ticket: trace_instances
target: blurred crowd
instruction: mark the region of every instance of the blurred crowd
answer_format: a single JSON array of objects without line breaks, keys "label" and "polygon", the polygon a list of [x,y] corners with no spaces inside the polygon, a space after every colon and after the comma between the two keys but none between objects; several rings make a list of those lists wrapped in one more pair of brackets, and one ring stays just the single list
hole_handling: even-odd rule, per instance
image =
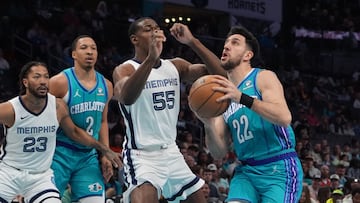
[{"label": "blurred crowd", "polygon": [[[360,105],[359,68],[355,66],[352,74],[338,76],[328,72],[319,73],[315,71],[303,71],[302,66],[309,64],[305,54],[309,47],[316,47],[316,41],[312,40],[296,39],[288,32],[282,30],[276,35],[271,35],[266,28],[264,32],[255,31],[258,35],[266,66],[275,71],[283,84],[286,98],[293,117],[293,125],[297,140],[296,149],[303,163],[304,175],[304,202],[325,202],[329,199],[340,197],[345,201],[359,193],[360,183]],[[92,35],[99,45],[99,53],[97,70],[110,80],[114,67],[132,55],[127,36],[126,30],[131,21],[141,15],[141,11],[135,8],[123,7],[116,1],[98,1],[95,6],[62,5],[61,1],[27,1],[15,0],[7,2],[8,10],[2,13],[0,23],[0,100],[4,101],[17,94],[18,88],[16,81],[19,68],[28,60],[35,59],[47,62],[53,75],[72,64],[70,50],[71,42],[77,35],[86,33]],[[178,145],[186,161],[196,174],[206,181],[203,190],[210,202],[221,202],[226,198],[232,171],[238,162],[231,151],[222,160],[213,159],[204,142],[204,132],[202,124],[189,109],[187,102],[187,94],[191,84],[182,83],[181,109],[178,122]],[[292,27],[301,26],[312,29],[324,29],[360,31],[360,14],[356,11],[360,10],[359,1],[319,0],[296,2],[296,13],[299,17]],[[109,111],[109,127],[111,148],[116,152],[121,153],[124,136],[124,122],[116,102],[111,100]],[[179,56],[195,63],[201,60],[186,47],[178,44],[169,38],[165,47],[167,55],[163,58]],[[217,49],[217,42],[209,41],[208,36],[219,37],[225,36],[215,36],[207,23],[197,23],[198,26],[190,27],[199,38],[205,36],[210,49]],[[109,187],[113,189],[109,197],[121,196],[121,178],[115,177]],[[118,32],[111,33],[112,26],[121,27],[123,33],[117,37]],[[351,46],[353,52],[359,51],[357,44],[358,38]],[[17,54],[15,48],[22,47],[26,54]],[[21,44],[30,45],[30,51],[25,47]],[[18,36],[20,40],[14,40],[12,36]],[[160,16],[151,16],[158,20]],[[22,43],[17,46],[14,41]],[[331,41],[335,44],[342,43]]]}]

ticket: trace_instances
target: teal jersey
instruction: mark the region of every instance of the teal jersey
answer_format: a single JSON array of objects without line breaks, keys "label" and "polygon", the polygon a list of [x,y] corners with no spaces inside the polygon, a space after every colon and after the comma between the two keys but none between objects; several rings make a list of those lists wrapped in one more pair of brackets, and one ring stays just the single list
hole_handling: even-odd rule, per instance
[{"label": "teal jersey", "polygon": [[[100,73],[96,72],[96,80],[97,82],[93,89],[89,90],[82,86],[75,75],[74,68],[68,68],[63,71],[68,81],[68,91],[64,99],[67,103],[72,121],[79,127],[83,129],[97,140],[99,139],[99,133],[101,126],[102,114],[108,99],[108,92],[106,82],[104,77]],[[57,143],[63,146],[69,147],[75,149],[91,149],[72,140],[64,134],[64,132],[59,128],[57,135]]]},{"label": "teal jersey", "polygon": [[[223,114],[225,121],[231,132],[232,136],[235,153],[240,161],[252,160],[253,159],[257,160],[271,157],[288,152],[293,152],[295,144],[295,136],[293,130],[290,126],[284,127],[271,123],[252,110],[241,104],[232,102],[227,111]],[[254,68],[251,71],[238,86],[238,90],[256,99],[262,100],[262,97],[256,85],[256,80],[258,73],[263,69]]]}]

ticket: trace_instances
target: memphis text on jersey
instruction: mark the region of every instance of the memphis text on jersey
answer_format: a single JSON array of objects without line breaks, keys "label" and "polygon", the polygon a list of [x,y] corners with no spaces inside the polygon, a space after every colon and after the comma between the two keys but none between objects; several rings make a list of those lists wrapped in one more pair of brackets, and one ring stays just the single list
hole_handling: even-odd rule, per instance
[{"label": "memphis text on jersey", "polygon": [[156,88],[161,87],[176,86],[178,85],[178,81],[177,78],[172,78],[168,79],[160,80],[155,80],[147,81],[145,85],[145,89]]},{"label": "memphis text on jersey", "polygon": [[17,127],[17,133],[20,134],[34,134],[47,133],[51,133],[56,131],[57,130],[57,126],[53,125],[49,126],[42,126],[26,127]]}]

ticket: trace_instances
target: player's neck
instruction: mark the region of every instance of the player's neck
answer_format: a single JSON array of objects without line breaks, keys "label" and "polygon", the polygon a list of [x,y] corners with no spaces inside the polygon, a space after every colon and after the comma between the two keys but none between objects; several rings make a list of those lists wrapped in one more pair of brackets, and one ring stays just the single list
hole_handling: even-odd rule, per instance
[{"label": "player's neck", "polygon": [[250,72],[253,69],[250,64],[240,64],[240,65],[230,71],[228,71],[228,78],[236,85],[240,84],[244,79]]},{"label": "player's neck", "polygon": [[80,80],[85,80],[87,81],[92,80],[96,80],[96,76],[94,68],[89,68],[75,67],[74,70],[75,73],[77,78]]},{"label": "player's neck", "polygon": [[21,95],[21,99],[24,104],[26,107],[26,108],[35,113],[38,113],[42,111],[46,104],[46,97],[42,98],[36,97],[32,95],[27,94],[22,96]]},{"label": "player's neck", "polygon": [[[156,59],[154,63],[153,68],[160,68],[158,67],[162,64],[161,63],[160,59]],[[132,58],[132,60],[140,64],[142,64],[145,60],[146,59],[142,60],[141,60],[136,57]]]},{"label": "player's neck", "polygon": [[142,53],[144,52],[137,50],[139,51],[135,52],[135,54],[133,58],[132,59],[137,62],[140,63],[141,63],[146,59],[147,55],[147,53]]}]

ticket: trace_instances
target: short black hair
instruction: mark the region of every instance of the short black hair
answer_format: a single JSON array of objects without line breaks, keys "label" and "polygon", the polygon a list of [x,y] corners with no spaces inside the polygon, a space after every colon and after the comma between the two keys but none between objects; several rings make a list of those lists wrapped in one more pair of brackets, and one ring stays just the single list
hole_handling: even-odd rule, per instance
[{"label": "short black hair", "polygon": [[31,61],[27,63],[21,68],[19,75],[19,81],[18,81],[20,89],[19,92],[20,95],[24,95],[26,92],[26,88],[23,83],[23,79],[27,77],[30,71],[33,66],[45,66],[43,67],[47,68],[47,66],[44,62],[36,61]]},{"label": "short black hair", "polygon": [[231,27],[230,31],[228,32],[227,37],[228,37],[235,34],[239,34],[245,37],[246,43],[251,49],[254,54],[254,57],[258,57],[260,50],[259,42],[258,41],[256,37],[248,30],[245,27],[236,25],[236,26]]},{"label": "short black hair", "polygon": [[147,19],[151,19],[152,21],[152,18],[150,17],[140,17],[130,24],[128,31],[128,37],[129,37],[134,34],[139,30],[139,23]]},{"label": "short black hair", "polygon": [[76,48],[77,43],[80,39],[85,38],[93,38],[89,35],[80,35],[74,39],[71,46],[71,51],[74,51]]}]

